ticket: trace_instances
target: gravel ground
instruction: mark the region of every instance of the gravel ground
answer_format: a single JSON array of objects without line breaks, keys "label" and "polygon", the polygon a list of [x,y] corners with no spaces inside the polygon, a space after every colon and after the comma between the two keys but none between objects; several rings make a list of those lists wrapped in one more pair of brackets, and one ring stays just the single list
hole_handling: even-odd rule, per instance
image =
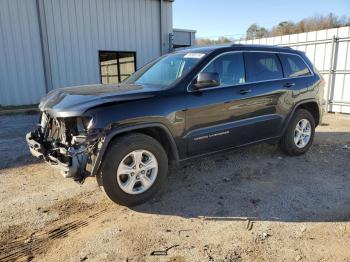
[{"label": "gravel ground", "polygon": [[318,127],[314,145],[306,155],[298,157],[285,157],[275,145],[259,145],[195,161],[182,168],[172,170],[169,175],[168,183],[160,196],[145,204],[132,209],[116,205],[107,199],[103,192],[99,190],[94,179],[88,179],[84,185],[79,185],[68,179],[63,179],[57,171],[31,157],[24,141],[24,134],[36,125],[37,115],[0,116],[0,260],[69,261],[272,261],[350,261],[350,116],[329,114],[324,117],[324,124]]}]

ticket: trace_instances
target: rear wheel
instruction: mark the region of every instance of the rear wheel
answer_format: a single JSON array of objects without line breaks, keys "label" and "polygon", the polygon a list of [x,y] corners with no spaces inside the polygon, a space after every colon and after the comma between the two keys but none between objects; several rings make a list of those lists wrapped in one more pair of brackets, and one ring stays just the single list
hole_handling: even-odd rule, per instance
[{"label": "rear wheel", "polygon": [[298,109],[295,113],[285,133],[280,142],[280,147],[283,152],[289,155],[294,156],[303,154],[308,151],[312,144],[314,136],[315,130],[315,122],[314,118],[310,112],[304,109]]},{"label": "rear wheel", "polygon": [[158,141],[146,135],[135,133],[119,138],[112,142],[107,152],[103,162],[99,179],[99,183],[104,189],[109,198],[113,201],[122,205],[131,206],[143,203],[149,199],[157,193],[166,179],[167,174],[168,162],[166,152]]}]

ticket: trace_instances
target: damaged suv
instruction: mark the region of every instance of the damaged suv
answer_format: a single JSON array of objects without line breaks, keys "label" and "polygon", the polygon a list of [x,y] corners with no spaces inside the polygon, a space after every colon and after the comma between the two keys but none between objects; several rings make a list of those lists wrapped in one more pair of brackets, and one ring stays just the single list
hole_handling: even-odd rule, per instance
[{"label": "damaged suv", "polygon": [[163,56],[141,68],[120,84],[99,84],[57,89],[50,92],[40,103],[41,115],[37,130],[27,134],[26,139],[33,156],[42,158],[53,166],[59,168],[64,176],[82,182],[88,177],[95,177],[110,199],[117,203],[128,206],[140,204],[152,197],[162,186],[166,179],[169,163],[180,164],[189,159],[261,142],[278,143],[283,151],[289,155],[299,155],[305,153],[310,147],[314,137],[315,127],[321,123],[324,81],[307,58],[304,53],[289,48],[245,45],[231,45],[227,46],[187,49]]}]

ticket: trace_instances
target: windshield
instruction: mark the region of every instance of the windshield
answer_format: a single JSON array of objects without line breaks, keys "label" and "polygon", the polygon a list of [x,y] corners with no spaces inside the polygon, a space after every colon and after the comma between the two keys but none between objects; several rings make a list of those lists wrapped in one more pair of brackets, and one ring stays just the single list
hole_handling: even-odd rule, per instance
[{"label": "windshield", "polygon": [[197,53],[181,53],[179,54],[171,54],[160,58],[142,68],[129,77],[125,82],[129,84],[136,84],[153,85],[166,87],[170,85],[183,76],[194,67],[205,54]]}]

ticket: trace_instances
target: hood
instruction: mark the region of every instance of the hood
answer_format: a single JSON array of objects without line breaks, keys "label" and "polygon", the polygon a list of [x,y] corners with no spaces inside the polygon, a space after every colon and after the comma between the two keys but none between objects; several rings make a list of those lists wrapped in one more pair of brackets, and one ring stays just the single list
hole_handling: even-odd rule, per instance
[{"label": "hood", "polygon": [[126,101],[146,98],[154,96],[156,92],[159,92],[159,89],[156,90],[145,86],[132,84],[99,84],[95,85],[89,85],[70,87],[56,89],[49,92],[41,101],[39,105],[40,110],[48,113],[54,117],[67,117],[80,116],[87,110],[92,107],[112,102]]}]

